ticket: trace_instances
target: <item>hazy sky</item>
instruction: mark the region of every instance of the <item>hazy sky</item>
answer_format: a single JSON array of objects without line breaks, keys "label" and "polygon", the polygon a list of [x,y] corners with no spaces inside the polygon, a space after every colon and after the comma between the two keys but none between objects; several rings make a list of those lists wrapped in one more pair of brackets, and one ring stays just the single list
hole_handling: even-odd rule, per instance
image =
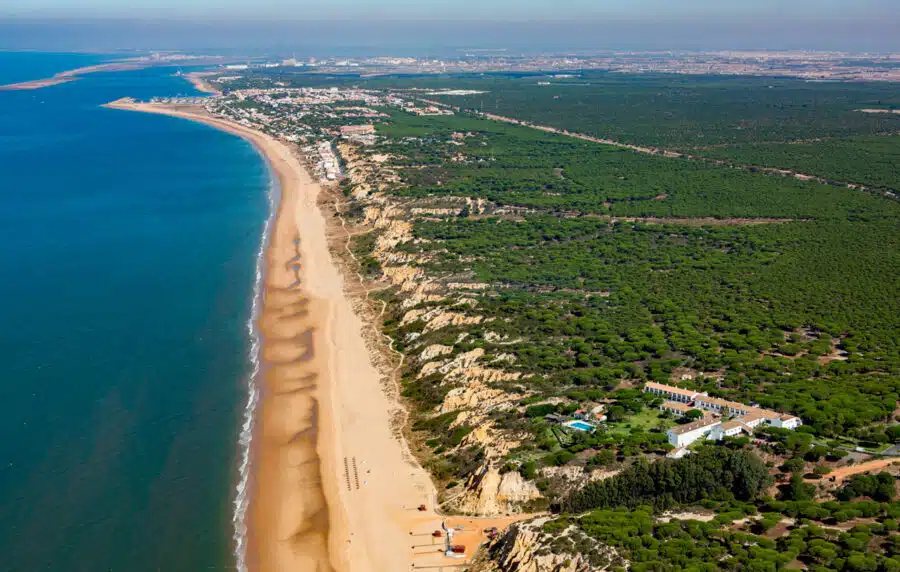
[{"label": "hazy sky", "polygon": [[268,50],[307,53],[312,49],[410,52],[425,53],[447,48],[486,47],[525,51],[607,50],[820,49],[826,50],[900,52],[900,0],[0,0],[0,49],[50,49],[71,50],[119,48]]},{"label": "hazy sky", "polygon": [[3,0],[0,10],[0,16],[63,17],[118,17],[195,18],[199,16],[224,19],[236,17],[312,19],[333,18],[436,19],[449,18],[471,20],[534,20],[538,19],[573,20],[616,18],[635,19],[675,19],[796,18],[812,17],[822,19],[860,18],[875,21],[884,17],[897,18],[897,0],[517,0],[139,0]]}]

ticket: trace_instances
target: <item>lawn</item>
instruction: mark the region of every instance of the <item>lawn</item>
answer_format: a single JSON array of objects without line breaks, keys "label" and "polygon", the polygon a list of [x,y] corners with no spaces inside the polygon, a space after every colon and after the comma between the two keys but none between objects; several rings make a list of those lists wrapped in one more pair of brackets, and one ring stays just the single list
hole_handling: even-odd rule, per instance
[{"label": "lawn", "polygon": [[640,412],[630,416],[624,421],[608,424],[610,434],[629,434],[635,429],[640,429],[646,431],[656,428],[662,429],[664,431],[675,424],[674,420],[664,417],[660,411],[651,409],[645,409]]}]

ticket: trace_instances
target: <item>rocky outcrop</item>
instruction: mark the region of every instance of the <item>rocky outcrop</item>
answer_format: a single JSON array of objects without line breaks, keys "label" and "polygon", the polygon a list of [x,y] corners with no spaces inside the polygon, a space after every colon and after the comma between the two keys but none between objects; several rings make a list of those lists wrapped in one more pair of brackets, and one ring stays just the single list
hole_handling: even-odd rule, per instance
[{"label": "rocky outcrop", "polygon": [[452,389],[445,397],[439,409],[440,414],[465,408],[484,410],[488,410],[504,403],[518,402],[522,396],[504,392],[503,390],[491,388],[479,381],[474,381],[465,386]]},{"label": "rocky outcrop", "polygon": [[415,290],[418,286],[417,282],[425,274],[421,268],[404,265],[402,266],[386,266],[381,269],[383,273],[394,285],[399,286],[402,291],[406,291]]},{"label": "rocky outcrop", "polygon": [[574,526],[553,534],[544,532],[542,527],[550,518],[545,517],[512,525],[508,530],[489,546],[488,550],[470,570],[474,572],[587,572],[609,570],[619,567],[627,568],[628,562],[619,557],[615,550],[588,537]]},{"label": "rocky outcrop", "polygon": [[463,513],[483,516],[517,512],[521,504],[542,496],[534,484],[523,479],[519,473],[515,471],[505,473],[501,475],[497,469],[485,464],[479,471],[470,476],[466,487],[467,492],[455,498],[450,504],[453,509]]},{"label": "rocky outcrop", "polygon": [[452,373],[457,375],[464,374],[465,371],[473,366],[476,361],[484,355],[485,351],[481,348],[476,348],[468,352],[461,353],[453,359],[445,363],[435,361],[426,363],[422,367],[417,377],[422,377],[436,373],[442,374],[446,376]]},{"label": "rocky outcrop", "polygon": [[419,355],[418,360],[421,363],[426,363],[435,358],[453,352],[453,347],[437,344],[432,344],[425,348]]},{"label": "rocky outcrop", "polygon": [[[520,441],[510,439],[495,428],[492,422],[482,422],[466,437],[461,444],[465,447],[474,445],[482,448],[488,461],[500,459],[514,448],[520,445]],[[478,422],[473,413],[469,411],[461,411],[452,425],[453,427],[461,425],[471,425]],[[525,498],[526,501],[536,497]]]},{"label": "rocky outcrop", "polygon": [[413,239],[413,224],[407,221],[396,219],[391,219],[386,228],[376,239],[375,252],[380,252],[389,251],[399,244]]},{"label": "rocky outcrop", "polygon": [[458,326],[479,324],[483,321],[483,316],[472,316],[457,312],[440,312],[428,321],[423,331],[426,333],[442,328],[450,326]]},{"label": "rocky outcrop", "polygon": [[468,315],[458,312],[447,311],[441,308],[430,309],[432,310],[419,309],[415,309],[407,311],[402,318],[400,325],[404,326],[420,320],[427,322],[422,333],[431,332],[444,327],[453,326],[471,325],[480,323],[483,319],[483,316],[475,315]]}]

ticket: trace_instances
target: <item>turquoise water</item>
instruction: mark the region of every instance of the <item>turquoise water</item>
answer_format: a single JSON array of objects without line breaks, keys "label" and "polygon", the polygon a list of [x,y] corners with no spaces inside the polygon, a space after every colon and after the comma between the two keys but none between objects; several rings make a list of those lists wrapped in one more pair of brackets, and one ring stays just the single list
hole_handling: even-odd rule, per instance
[{"label": "turquoise water", "polygon": [[[191,571],[233,569],[232,516],[241,418],[247,395],[249,317],[260,237],[268,211],[269,174],[262,160],[245,141],[207,127],[173,118],[99,108],[99,104],[124,96],[142,97],[194,93],[186,81],[172,76],[172,68],[89,75],[79,81],[34,91],[0,92],[0,324],[0,388],[4,410],[0,425],[0,571]],[[85,57],[0,53],[0,83],[31,79],[85,64]]]},{"label": "turquoise water", "polygon": [[575,429],[582,431],[593,431],[594,427],[587,423],[582,421],[573,421],[566,423],[566,425]]}]

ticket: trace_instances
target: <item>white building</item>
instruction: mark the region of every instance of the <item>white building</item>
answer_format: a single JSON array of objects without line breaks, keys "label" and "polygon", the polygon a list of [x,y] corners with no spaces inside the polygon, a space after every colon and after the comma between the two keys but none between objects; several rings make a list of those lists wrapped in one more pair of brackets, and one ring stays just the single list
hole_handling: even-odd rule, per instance
[{"label": "white building", "polygon": [[730,420],[715,426],[710,432],[708,438],[716,441],[721,440],[726,437],[735,437],[740,435],[741,433],[752,434],[752,428],[737,420]]},{"label": "white building", "polygon": [[760,411],[752,411],[748,413],[737,418],[736,419],[751,428],[755,428],[767,420],[766,416]]},{"label": "white building", "polygon": [[693,410],[694,408],[687,404],[675,401],[667,400],[662,403],[659,407],[659,410],[663,412],[668,412],[678,417],[682,417],[689,411]]},{"label": "white building", "polygon": [[802,420],[798,417],[786,414],[770,420],[770,424],[776,427],[791,430],[793,430],[802,425]]},{"label": "white building", "polygon": [[701,409],[713,412],[721,415],[734,416],[744,415],[756,409],[741,403],[708,396],[699,396],[696,400],[695,407]]},{"label": "white building", "polygon": [[649,392],[672,401],[687,403],[693,402],[700,394],[694,390],[687,390],[672,386],[651,382],[647,382],[642,391]]},{"label": "white building", "polygon": [[709,435],[716,426],[721,425],[719,420],[709,418],[705,418],[694,422],[674,427],[667,431],[667,436],[670,444],[677,448],[682,447],[686,447],[698,440]]},{"label": "white building", "polygon": [[748,413],[738,416],[737,420],[742,422],[752,428],[755,428],[764,423],[776,427],[793,430],[802,425],[802,420],[798,417],[788,414],[783,414],[775,411],[759,408],[751,408]]}]

